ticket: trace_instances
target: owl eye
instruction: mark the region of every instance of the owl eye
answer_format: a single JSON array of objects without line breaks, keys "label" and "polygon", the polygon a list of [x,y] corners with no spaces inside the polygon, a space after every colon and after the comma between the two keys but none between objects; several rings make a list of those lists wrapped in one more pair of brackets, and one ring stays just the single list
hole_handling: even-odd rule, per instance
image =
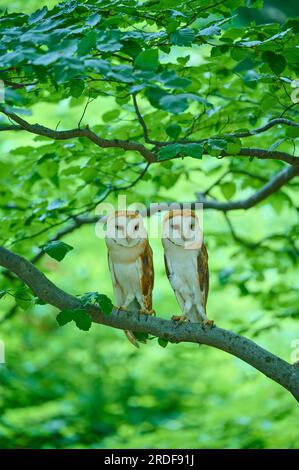
[{"label": "owl eye", "polygon": [[191,230],[194,230],[195,226],[194,222],[193,224],[192,222],[190,226]]},{"label": "owl eye", "polygon": [[134,228],[134,229],[136,232],[139,228],[139,224],[137,224]]},{"label": "owl eye", "polygon": [[119,227],[120,228],[118,224],[115,225],[117,231],[118,229],[119,231]]}]

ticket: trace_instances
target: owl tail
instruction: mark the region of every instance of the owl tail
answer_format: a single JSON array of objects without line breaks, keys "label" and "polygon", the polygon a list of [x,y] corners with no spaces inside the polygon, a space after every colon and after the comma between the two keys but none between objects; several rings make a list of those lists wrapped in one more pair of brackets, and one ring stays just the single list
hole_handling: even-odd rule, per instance
[{"label": "owl tail", "polygon": [[140,348],[139,343],[136,337],[132,331],[128,330],[124,330],[125,334],[127,338],[135,347]]}]

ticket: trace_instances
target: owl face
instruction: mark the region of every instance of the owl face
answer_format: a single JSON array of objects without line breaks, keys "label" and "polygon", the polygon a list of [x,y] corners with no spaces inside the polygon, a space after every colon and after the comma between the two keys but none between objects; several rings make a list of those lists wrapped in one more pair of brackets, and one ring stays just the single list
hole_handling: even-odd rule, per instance
[{"label": "owl face", "polygon": [[133,211],[117,211],[109,216],[107,222],[107,227],[106,238],[113,240],[117,244],[126,247],[133,247],[142,241],[147,238],[147,233],[141,216]]},{"label": "owl face", "polygon": [[202,231],[200,227],[199,220],[194,211],[186,210],[174,210],[176,211],[171,211],[166,214],[163,220],[163,226],[162,237],[169,240],[174,244],[183,247],[187,249],[193,249],[200,248],[202,244]]}]

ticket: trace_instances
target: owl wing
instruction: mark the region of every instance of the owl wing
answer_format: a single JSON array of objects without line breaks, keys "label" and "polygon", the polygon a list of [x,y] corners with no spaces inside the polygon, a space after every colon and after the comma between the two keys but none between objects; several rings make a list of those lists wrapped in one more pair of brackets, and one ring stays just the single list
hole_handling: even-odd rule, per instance
[{"label": "owl wing", "polygon": [[197,258],[197,267],[199,283],[200,289],[203,296],[203,301],[205,308],[206,306],[209,289],[209,281],[208,258],[208,253],[206,247],[203,242]]},{"label": "owl wing", "polygon": [[176,288],[173,282],[173,272],[170,260],[168,260],[164,252],[164,261],[166,274],[172,287],[176,297],[177,301],[181,308],[182,310],[184,307],[184,300]]},{"label": "owl wing", "polygon": [[138,265],[140,277],[140,282],[141,290],[145,307],[148,311],[152,310],[152,293],[154,282],[153,254],[153,253],[148,241],[146,241],[145,249],[140,256]]},{"label": "owl wing", "polygon": [[123,305],[125,301],[125,296],[117,279],[115,274],[114,267],[113,263],[110,257],[108,251],[108,262],[109,268],[111,275],[113,287],[114,292],[117,304],[119,307]]}]

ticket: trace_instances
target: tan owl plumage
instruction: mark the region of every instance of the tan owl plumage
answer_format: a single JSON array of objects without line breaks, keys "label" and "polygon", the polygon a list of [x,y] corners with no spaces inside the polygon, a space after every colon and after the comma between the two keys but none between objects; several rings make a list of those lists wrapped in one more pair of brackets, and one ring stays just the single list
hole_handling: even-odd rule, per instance
[{"label": "tan owl plumage", "polygon": [[[152,294],[154,279],[153,258],[146,231],[141,215],[133,211],[118,211],[108,216],[107,223],[106,243],[108,250],[108,260],[113,286],[115,296],[118,307],[124,309],[131,308],[137,304],[138,310],[143,314],[152,314]],[[138,346],[138,341],[132,332],[126,331],[127,338],[136,346]]]},{"label": "tan owl plumage", "polygon": [[199,220],[194,211],[188,210],[175,210],[167,212],[163,219],[162,236],[162,241],[164,249],[164,256],[166,272],[171,285],[174,291],[182,312],[182,316],[174,316],[173,320],[183,321],[200,322],[206,325],[212,325],[213,321],[207,319],[206,309],[209,287],[208,254],[202,239],[202,231],[199,222]]}]

